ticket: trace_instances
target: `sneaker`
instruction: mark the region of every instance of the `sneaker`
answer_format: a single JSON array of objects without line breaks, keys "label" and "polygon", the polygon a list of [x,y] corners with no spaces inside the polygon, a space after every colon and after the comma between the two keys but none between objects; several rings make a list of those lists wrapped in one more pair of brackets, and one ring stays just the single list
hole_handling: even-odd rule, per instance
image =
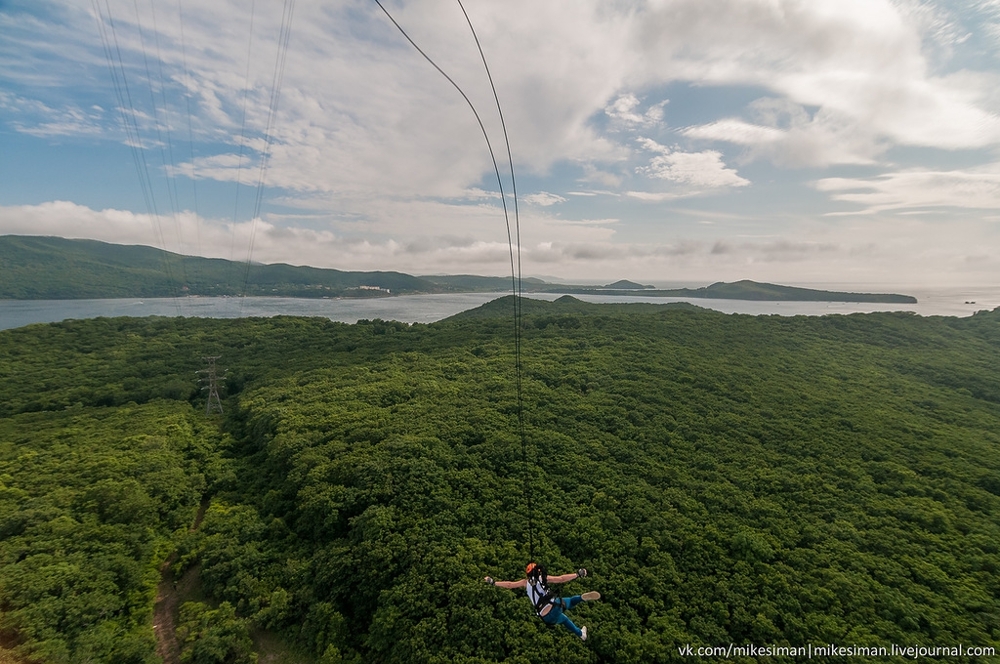
[{"label": "sneaker", "polygon": [[580,637],[582,641],[586,641],[588,636],[587,632],[587,628],[588,627],[584,626],[581,629],[582,635],[581,633],[581,637]]},{"label": "sneaker", "polygon": [[592,591],[584,593],[580,596],[583,601],[592,601],[599,600],[601,597],[600,593],[596,591]]}]

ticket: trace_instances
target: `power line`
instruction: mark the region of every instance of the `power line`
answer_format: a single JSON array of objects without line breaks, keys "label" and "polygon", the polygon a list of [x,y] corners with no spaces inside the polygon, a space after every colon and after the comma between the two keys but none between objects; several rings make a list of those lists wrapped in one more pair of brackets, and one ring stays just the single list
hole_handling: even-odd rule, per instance
[{"label": "power line", "polygon": [[[241,180],[243,153],[244,153],[247,109],[247,102],[250,86],[250,75],[252,52],[252,42],[255,12],[255,0],[251,2],[250,23],[248,42],[245,78],[240,133],[240,147],[237,165],[237,172],[233,220],[229,261],[233,261],[235,250]],[[242,317],[242,303],[239,310]],[[233,269],[236,269],[234,264]]]},{"label": "power line", "polygon": [[[167,170],[167,189],[170,200],[174,222],[175,238],[179,252],[182,245],[182,230],[178,215],[180,211],[180,201],[176,184],[176,168],[173,149],[169,106],[167,101],[166,88],[163,70],[163,60],[160,47],[160,36],[155,11],[154,0],[150,0],[151,15],[153,24],[154,43],[156,48],[160,93],[164,118],[163,124],[166,137],[167,152],[169,159],[169,167],[164,163],[165,170]],[[187,281],[183,261],[181,267],[183,283]]]},{"label": "power line", "polygon": [[[161,221],[157,206],[136,116],[136,111],[126,74],[124,62],[109,2],[105,0],[106,18],[101,10],[100,0],[92,0],[98,23],[98,28],[116,95],[119,110],[126,133],[126,138],[131,150],[137,175],[147,211],[151,215],[154,234],[163,253],[161,255],[164,271],[170,284],[175,283],[166,254]],[[181,314],[180,307],[175,293],[170,292],[177,312]]]},{"label": "power line", "polygon": [[[186,47],[184,29],[184,23],[181,0],[177,1],[182,61],[186,83],[192,80],[186,57]],[[197,254],[201,256],[200,223],[200,216],[196,183],[197,179],[192,172],[191,181],[192,185],[193,205],[195,216],[195,225]],[[185,94],[191,162],[193,167],[195,157],[190,91],[186,89]]]},{"label": "power line", "polygon": [[[291,30],[292,15],[294,11],[294,0],[285,0],[282,15],[282,22],[279,32],[278,47],[272,81],[265,132],[264,150],[261,154],[256,191],[255,202],[251,219],[251,228],[242,291],[244,296],[248,288],[257,224],[262,202],[264,184],[273,136],[274,123],[277,113],[281,88],[283,81]],[[240,315],[242,316],[245,300],[243,296],[240,300]]]},{"label": "power line", "polygon": [[[174,225],[175,239],[179,248],[181,244],[181,236],[178,219],[178,204],[174,179],[174,162],[171,135],[169,125],[169,113],[166,97],[159,40],[159,32],[156,24],[155,11],[152,0],[150,1],[154,40],[159,71],[159,84],[163,106],[162,111],[165,121],[161,123],[160,114],[157,108],[156,96],[145,44],[145,39],[137,0],[133,0],[136,18],[136,23],[150,97],[153,120],[162,164],[166,173],[166,188]],[[184,263],[180,261],[182,283],[186,283]],[[166,244],[161,230],[162,249],[166,250]],[[169,153],[169,166],[167,156],[164,151],[164,142]],[[161,131],[162,123],[166,137],[165,142]],[[164,261],[170,261],[165,256]]]},{"label": "power line", "polygon": [[[171,284],[175,282],[168,259],[161,219],[137,118],[138,113],[126,75],[125,66],[109,1],[105,0],[103,11],[99,0],[92,0],[105,53],[118,101],[118,106],[147,209],[153,218],[157,243],[163,252],[164,270]],[[264,146],[260,153],[256,189],[253,202],[246,259],[239,294],[245,298],[249,284],[249,273],[253,258],[258,219],[262,205],[264,188],[287,59],[295,1],[284,0],[276,55],[268,102],[268,112],[263,134]],[[133,0],[139,47],[149,90],[154,131],[167,179],[167,192],[173,216],[176,239],[180,245],[179,197],[176,182],[176,167],[173,150],[159,33],[155,11],[150,0],[159,76],[160,94],[163,106],[159,110],[138,0]],[[247,146],[247,112],[249,103],[255,9],[255,0],[251,6],[242,112],[234,205],[231,257],[235,249],[235,238],[238,221],[243,159]],[[182,53],[185,76],[190,77],[186,55],[183,12],[178,0],[178,17],[180,24]],[[192,161],[194,157],[192,116],[190,98],[186,94],[189,137]],[[175,293],[171,293],[180,316],[180,308]],[[195,213],[197,217],[197,191],[195,187]],[[243,313],[243,302],[241,298],[240,317]],[[180,270],[186,269],[182,261]]]}]

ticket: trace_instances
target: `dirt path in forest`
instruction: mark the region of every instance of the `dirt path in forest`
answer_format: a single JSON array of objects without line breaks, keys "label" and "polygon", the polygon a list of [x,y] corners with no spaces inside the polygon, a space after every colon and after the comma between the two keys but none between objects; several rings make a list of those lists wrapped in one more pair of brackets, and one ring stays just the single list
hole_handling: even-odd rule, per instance
[{"label": "dirt path in forest", "polygon": [[7,649],[0,645],[0,664],[26,664],[26,660],[19,659],[14,655],[12,651]]},{"label": "dirt path in forest", "polygon": [[0,664],[21,664],[23,660],[17,659],[12,651],[6,648],[0,643]]},{"label": "dirt path in forest", "polygon": [[38,660],[29,660],[14,654],[14,648],[20,643],[15,634],[7,632],[0,632],[0,664],[30,664],[30,662]]},{"label": "dirt path in forest", "polygon": [[[171,568],[177,558],[177,553],[173,552],[160,567],[161,578],[154,607],[153,625],[157,643],[157,653],[165,664],[180,664],[180,645],[177,640],[176,629],[180,603],[180,598],[190,596],[198,581],[199,565],[194,565],[183,574],[179,580],[175,578]],[[197,530],[201,523],[209,503],[207,499],[200,504],[191,532]]]}]

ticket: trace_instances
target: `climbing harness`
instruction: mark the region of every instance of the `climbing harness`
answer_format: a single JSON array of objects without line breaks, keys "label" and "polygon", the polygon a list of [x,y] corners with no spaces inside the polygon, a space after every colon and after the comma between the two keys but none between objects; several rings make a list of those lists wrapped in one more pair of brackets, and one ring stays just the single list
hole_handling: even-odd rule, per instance
[{"label": "climbing harness", "polygon": [[561,602],[560,595],[548,587],[548,578],[547,571],[542,565],[532,562],[526,567],[527,575],[526,591],[532,603],[536,616],[543,617],[549,614],[553,606]]}]

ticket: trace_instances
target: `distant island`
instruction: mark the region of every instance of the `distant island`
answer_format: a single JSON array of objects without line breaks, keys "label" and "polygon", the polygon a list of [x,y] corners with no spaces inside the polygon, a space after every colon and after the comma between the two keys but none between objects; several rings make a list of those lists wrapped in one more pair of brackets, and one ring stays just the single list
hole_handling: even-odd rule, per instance
[{"label": "distant island", "polygon": [[746,280],[730,283],[718,282],[704,288],[654,289],[641,286],[637,288],[609,287],[596,288],[590,287],[559,287],[548,291],[571,294],[634,295],[640,287],[642,296],[684,298],[724,299],[762,301],[798,301],[821,302],[878,303],[917,303],[917,298],[907,295],[879,293],[860,293],[829,291],[777,285]]},{"label": "distant island", "polygon": [[627,280],[619,280],[619,281],[600,287],[604,290],[639,290],[654,289],[655,287],[651,285],[643,285]]},{"label": "distant island", "polygon": [[[0,235],[0,299],[17,300],[133,298],[202,296],[209,297],[262,296],[310,298],[364,298],[411,294],[475,292],[511,292],[511,277],[467,275],[414,276],[394,271],[355,272],[282,264],[256,264],[181,255],[146,246],[112,244],[98,241],[36,236]],[[807,289],[744,280],[731,283],[718,282],[703,288],[659,289],[624,279],[602,286],[552,284],[536,278],[525,278],[520,285],[523,292],[580,295],[636,295],[671,298],[694,298],[778,301],[917,303],[914,297],[897,294],[853,293]]]}]

